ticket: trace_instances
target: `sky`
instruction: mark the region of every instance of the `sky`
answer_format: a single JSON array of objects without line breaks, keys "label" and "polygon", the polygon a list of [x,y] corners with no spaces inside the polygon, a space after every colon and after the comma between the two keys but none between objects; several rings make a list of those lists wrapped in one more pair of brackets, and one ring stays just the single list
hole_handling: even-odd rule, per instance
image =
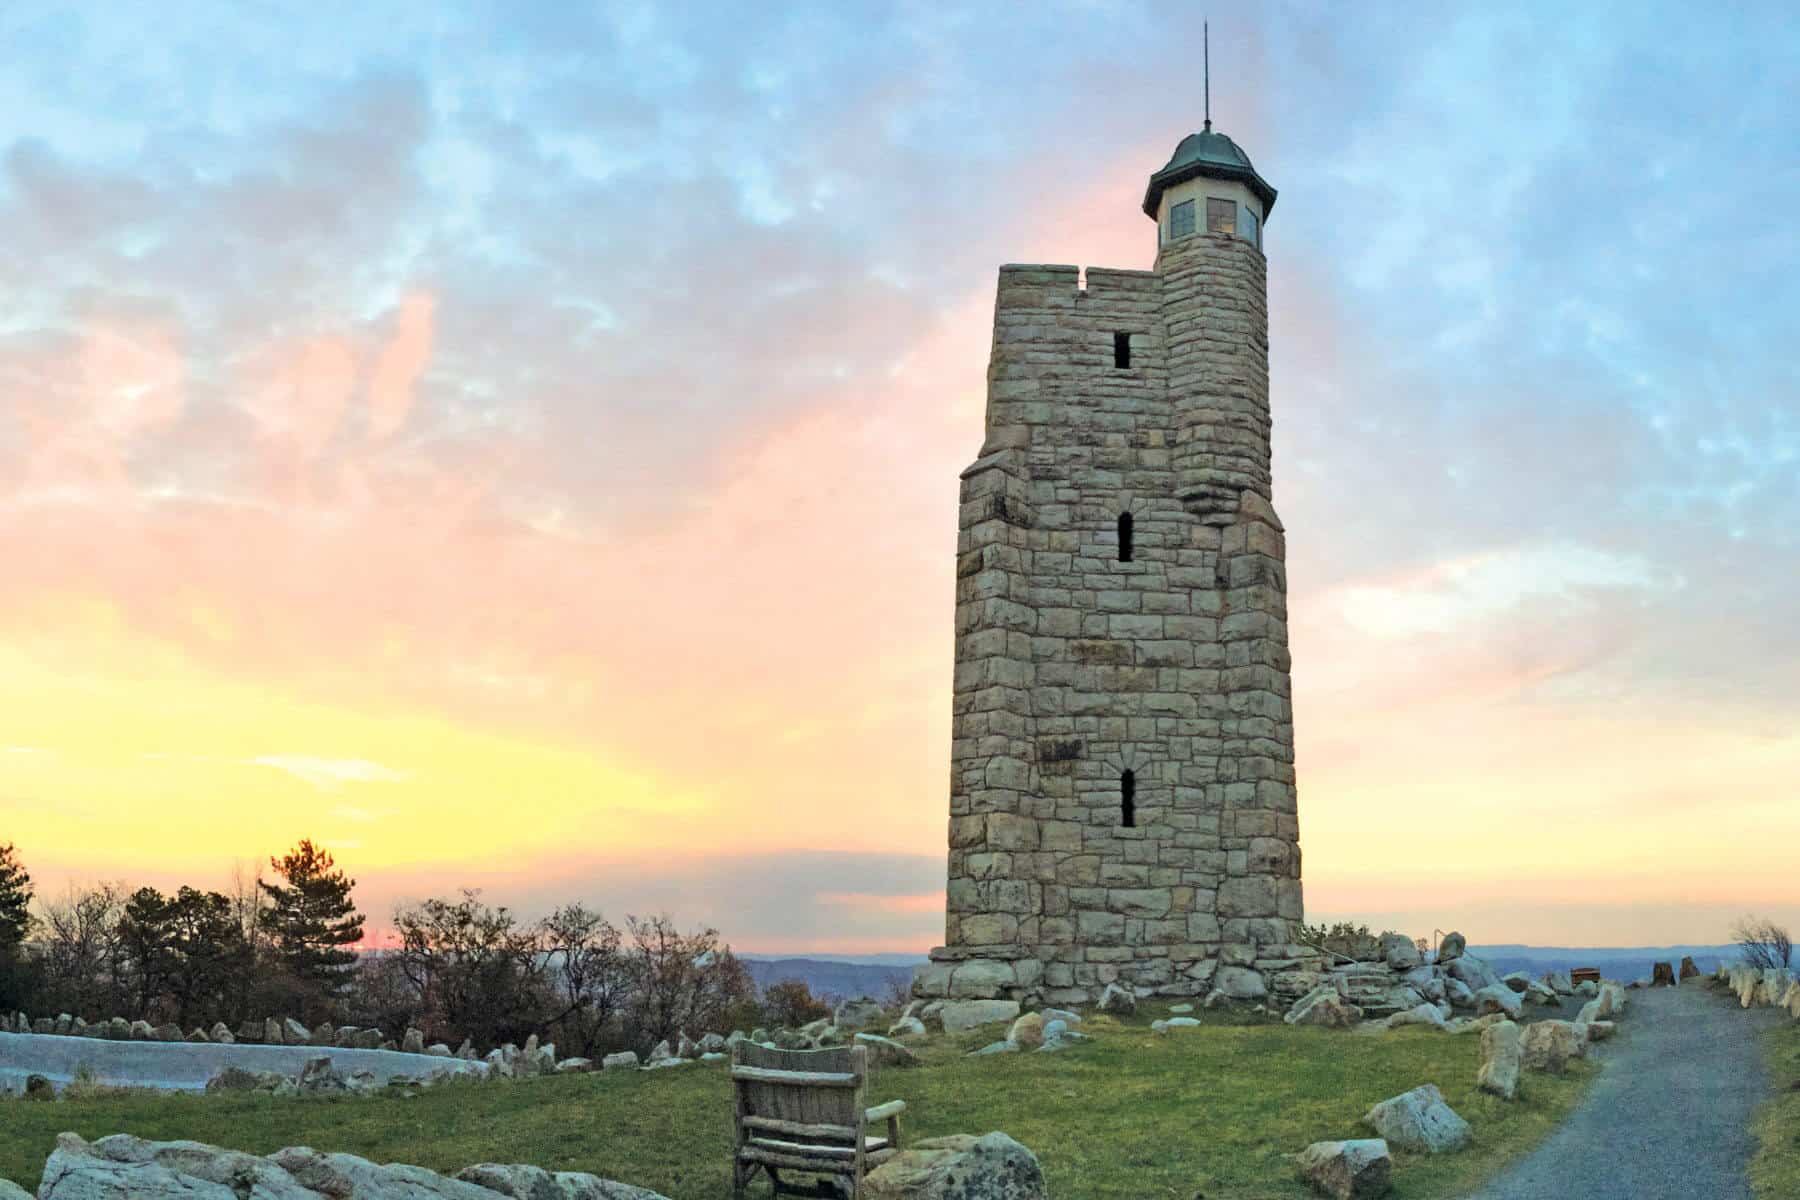
[{"label": "sky", "polygon": [[[568,899],[711,926],[748,952],[920,952],[942,939],[957,475],[979,448],[996,267],[1010,261],[1149,268],[1156,232],[1139,208],[1146,178],[1201,121],[1201,13],[1155,4],[213,6],[8,4],[0,16],[0,826],[48,896],[93,880],[222,886],[232,869],[312,836],[339,857],[377,931],[397,904],[466,887],[530,915]],[[1800,194],[1800,26],[1783,6],[1443,6],[1270,4],[1213,14],[1211,111],[1281,193],[1267,230],[1276,501],[1287,526],[1300,812],[1308,918],[1555,946],[1715,942],[1746,911],[1800,923]]]}]

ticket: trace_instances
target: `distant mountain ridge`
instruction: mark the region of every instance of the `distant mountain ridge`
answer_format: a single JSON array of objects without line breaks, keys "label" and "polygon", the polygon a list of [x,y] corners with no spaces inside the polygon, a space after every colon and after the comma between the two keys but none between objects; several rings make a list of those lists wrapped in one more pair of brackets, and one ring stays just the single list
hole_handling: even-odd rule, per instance
[{"label": "distant mountain ridge", "polygon": [[760,991],[775,983],[792,979],[801,980],[815,996],[845,999],[867,996],[884,999],[896,988],[903,990],[909,986],[915,963],[927,961],[923,955],[913,958],[889,955],[869,956],[889,961],[850,961],[836,957],[828,958],[793,957],[785,958],[761,958],[743,955],[742,959]]}]

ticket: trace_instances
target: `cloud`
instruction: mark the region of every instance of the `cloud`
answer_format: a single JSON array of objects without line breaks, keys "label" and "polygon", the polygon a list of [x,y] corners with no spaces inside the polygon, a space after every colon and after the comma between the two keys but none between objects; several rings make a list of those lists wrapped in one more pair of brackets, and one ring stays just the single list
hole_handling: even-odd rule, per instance
[{"label": "cloud", "polygon": [[256,765],[267,767],[290,774],[321,790],[334,791],[349,783],[397,782],[409,779],[410,773],[361,759],[336,759],[293,754],[259,756],[249,761]]}]

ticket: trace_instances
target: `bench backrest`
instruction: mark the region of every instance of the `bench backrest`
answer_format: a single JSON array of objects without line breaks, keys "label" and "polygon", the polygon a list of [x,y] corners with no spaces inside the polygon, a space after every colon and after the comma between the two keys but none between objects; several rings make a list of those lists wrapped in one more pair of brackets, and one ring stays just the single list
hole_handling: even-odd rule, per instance
[{"label": "bench backrest", "polygon": [[816,1128],[805,1133],[790,1130],[782,1133],[783,1140],[841,1145],[852,1142],[864,1128],[867,1051],[861,1045],[812,1051],[784,1051],[742,1041],[734,1047],[732,1071],[740,1129],[746,1117]]}]

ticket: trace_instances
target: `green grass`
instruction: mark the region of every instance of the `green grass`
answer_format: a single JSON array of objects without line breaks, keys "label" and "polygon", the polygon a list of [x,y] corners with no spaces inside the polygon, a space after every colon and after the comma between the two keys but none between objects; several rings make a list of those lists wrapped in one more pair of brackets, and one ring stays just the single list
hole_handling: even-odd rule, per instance
[{"label": "green grass", "polygon": [[[1096,1041],[1061,1053],[962,1058],[981,1037],[937,1041],[927,1048],[922,1068],[876,1072],[869,1101],[907,1100],[906,1139],[1003,1129],[1039,1155],[1052,1195],[1066,1200],[1149,1198],[1228,1200],[1306,1196],[1287,1157],[1317,1139],[1366,1136],[1358,1121],[1369,1105],[1423,1083],[1434,1082],[1475,1130],[1468,1152],[1433,1159],[1397,1154],[1394,1196],[1407,1200],[1459,1195],[1547,1134],[1579,1099],[1596,1068],[1578,1062],[1567,1076],[1526,1075],[1519,1100],[1509,1105],[1475,1090],[1480,1037],[1414,1029],[1367,1035],[1208,1019],[1207,1026],[1156,1038],[1146,1027],[1159,1010],[1121,1025],[1101,1018],[1086,1026]],[[153,1139],[189,1138],[261,1154],[296,1143],[449,1172],[480,1161],[530,1162],[552,1169],[581,1170],[655,1189],[677,1200],[713,1200],[728,1193],[732,1103],[723,1063],[660,1072],[574,1076],[515,1083],[436,1088],[411,1097],[329,1098],[112,1094],[42,1103],[8,1102],[0,1114],[0,1175],[33,1188],[57,1131],[73,1130],[89,1138],[125,1131]]]},{"label": "green grass", "polygon": [[1762,1034],[1767,1066],[1776,1094],[1758,1112],[1753,1129],[1760,1145],[1748,1171],[1754,1194],[1761,1200],[1783,1200],[1800,1195],[1800,1023],[1786,1023]]}]

